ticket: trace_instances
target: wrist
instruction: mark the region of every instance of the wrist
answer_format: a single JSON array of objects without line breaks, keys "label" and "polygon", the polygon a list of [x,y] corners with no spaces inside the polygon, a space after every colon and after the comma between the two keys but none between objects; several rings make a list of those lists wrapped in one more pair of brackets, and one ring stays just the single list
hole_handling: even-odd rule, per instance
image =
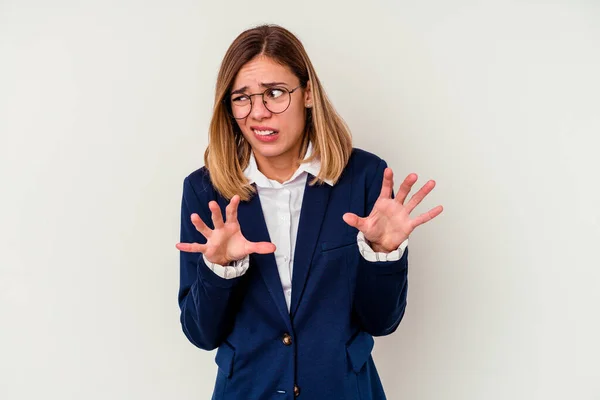
[{"label": "wrist", "polygon": [[374,252],[381,253],[389,253],[395,250],[397,248],[389,249],[381,245],[379,245],[375,243],[371,243],[370,246]]},{"label": "wrist", "polygon": [[232,262],[232,260],[228,260],[224,258],[210,258],[205,256],[205,259],[211,263],[214,264],[222,266],[229,266]]}]

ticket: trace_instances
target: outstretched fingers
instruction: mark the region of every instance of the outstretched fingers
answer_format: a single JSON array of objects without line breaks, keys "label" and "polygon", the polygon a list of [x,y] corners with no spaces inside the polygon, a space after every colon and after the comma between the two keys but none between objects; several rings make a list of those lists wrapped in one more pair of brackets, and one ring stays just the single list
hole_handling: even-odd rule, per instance
[{"label": "outstretched fingers", "polygon": [[236,196],[233,196],[230,202],[226,208],[226,221],[229,222],[238,222],[237,219],[238,214],[237,213],[238,207],[240,202],[240,198],[239,195],[234,195]]},{"label": "outstretched fingers", "polygon": [[413,219],[412,222],[413,229],[431,220],[441,214],[443,210],[443,206],[439,205]]},{"label": "outstretched fingers", "polygon": [[206,245],[204,245],[197,243],[176,243],[176,248],[180,250],[180,251],[198,253],[205,253],[206,249]]},{"label": "outstretched fingers", "polygon": [[418,178],[417,174],[411,172],[404,180],[400,186],[397,194],[395,200],[402,204],[403,204],[412,188],[412,187],[416,182]]},{"label": "outstretched fingers", "polygon": [[434,180],[429,180],[418,192],[414,194],[406,205],[407,212],[410,213],[414,210],[415,207],[419,205],[424,198],[432,191],[436,184]]},{"label": "outstretched fingers", "polygon": [[211,216],[213,223],[215,229],[221,229],[224,225],[224,223],[221,211],[219,206],[217,202],[215,201],[210,201],[209,204],[209,208],[211,212]]},{"label": "outstretched fingers", "polygon": [[345,213],[343,216],[343,220],[349,225],[361,231],[365,228],[366,220],[366,218],[362,218],[353,213]]},{"label": "outstretched fingers", "polygon": [[393,171],[389,167],[384,170],[383,180],[379,198],[383,198],[387,199],[391,198],[392,193],[393,189]]},{"label": "outstretched fingers", "polygon": [[247,254],[257,253],[258,254],[269,254],[275,252],[276,248],[276,247],[273,243],[267,242],[247,242],[246,245],[246,250]]},{"label": "outstretched fingers", "polygon": [[204,237],[208,239],[211,235],[212,231],[204,222],[199,216],[199,215],[195,213],[191,215],[191,221],[192,223],[195,227],[197,231],[201,233]]}]

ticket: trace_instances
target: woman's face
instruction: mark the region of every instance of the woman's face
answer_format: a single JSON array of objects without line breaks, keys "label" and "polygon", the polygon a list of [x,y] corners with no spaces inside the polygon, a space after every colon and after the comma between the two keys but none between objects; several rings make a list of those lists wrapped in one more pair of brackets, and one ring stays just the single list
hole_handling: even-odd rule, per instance
[{"label": "woman's face", "polygon": [[[306,115],[306,105],[310,103],[310,83],[304,88],[299,88],[289,95],[290,103],[286,110],[281,113],[276,113],[287,104],[288,94],[278,89],[284,88],[291,91],[300,85],[300,81],[287,66],[282,65],[265,56],[259,56],[245,64],[238,73],[233,83],[231,95],[231,106],[235,114],[242,116],[249,110],[248,116],[243,119],[235,119],[243,135],[250,145],[259,164],[264,163],[285,165],[292,160],[296,160],[299,155],[305,127]],[[270,96],[265,95],[266,106],[259,95],[251,97],[251,110],[247,95],[262,93],[268,88]]]}]

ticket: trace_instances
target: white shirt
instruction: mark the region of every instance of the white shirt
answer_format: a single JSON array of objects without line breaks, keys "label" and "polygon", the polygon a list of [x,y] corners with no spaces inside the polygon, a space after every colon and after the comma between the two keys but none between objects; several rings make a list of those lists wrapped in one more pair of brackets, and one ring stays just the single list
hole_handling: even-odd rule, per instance
[{"label": "white shirt", "polygon": [[[309,163],[302,163],[290,178],[282,183],[267,178],[258,169],[254,155],[251,154],[249,163],[244,172],[250,183],[256,185],[269,235],[272,243],[276,244],[275,257],[277,266],[288,309],[290,309],[292,288],[293,264],[295,246],[305,186],[309,173],[316,177],[320,170],[320,161],[316,159]],[[408,244],[408,238],[397,249],[389,253],[374,252],[360,231],[357,236],[358,246],[361,255],[368,261],[396,261],[401,258]],[[236,261],[232,265],[224,266],[212,263],[204,257],[205,264],[214,272],[222,278],[229,279],[241,276],[246,272],[249,266],[249,255],[243,259]],[[312,143],[309,144],[305,158],[309,157],[312,153]],[[328,185],[333,186],[332,181],[325,181]]]}]

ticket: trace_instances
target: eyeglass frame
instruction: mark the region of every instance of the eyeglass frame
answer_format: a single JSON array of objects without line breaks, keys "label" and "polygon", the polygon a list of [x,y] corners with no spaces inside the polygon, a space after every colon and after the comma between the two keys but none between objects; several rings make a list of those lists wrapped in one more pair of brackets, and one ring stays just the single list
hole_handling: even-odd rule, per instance
[{"label": "eyeglass frame", "polygon": [[[238,118],[233,115],[233,111],[232,107],[231,100],[232,95],[229,95],[223,99],[226,104],[230,114],[233,119],[239,120],[247,118],[251,114],[253,106],[253,96],[261,95],[263,104],[268,111],[273,114],[280,114],[284,112],[288,109],[291,104],[291,95],[298,89],[307,85],[301,83],[300,85],[291,90],[284,87],[271,87],[267,88],[261,93],[248,94],[242,93],[250,98],[250,108],[248,114],[244,117]],[[270,90],[275,89],[273,88],[284,89],[288,92],[289,101],[287,107],[283,111],[277,112],[273,112],[266,106],[264,98],[265,93]]]}]

